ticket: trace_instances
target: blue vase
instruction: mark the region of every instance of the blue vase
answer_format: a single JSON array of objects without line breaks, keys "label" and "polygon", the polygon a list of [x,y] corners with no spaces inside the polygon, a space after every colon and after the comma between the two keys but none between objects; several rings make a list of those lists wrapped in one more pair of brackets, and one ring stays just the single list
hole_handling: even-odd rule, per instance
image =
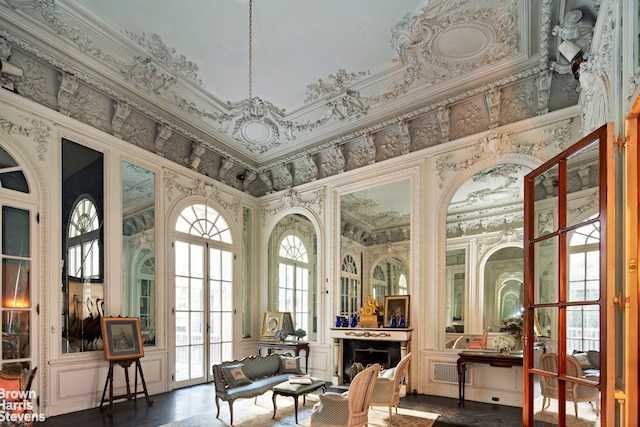
[{"label": "blue vase", "polygon": [[397,321],[394,315],[392,315],[390,321],[390,327],[394,328],[397,327]]},{"label": "blue vase", "polygon": [[341,327],[349,327],[349,318],[346,316],[342,316],[341,321]]},{"label": "blue vase", "polygon": [[406,323],[405,318],[402,314],[398,323],[398,327],[402,328],[406,328]]},{"label": "blue vase", "polygon": [[353,328],[357,327],[358,323],[359,320],[357,315],[352,315],[351,318],[350,326]]},{"label": "blue vase", "polygon": [[335,326],[337,327],[341,327],[342,323],[342,316],[337,315],[335,319]]}]

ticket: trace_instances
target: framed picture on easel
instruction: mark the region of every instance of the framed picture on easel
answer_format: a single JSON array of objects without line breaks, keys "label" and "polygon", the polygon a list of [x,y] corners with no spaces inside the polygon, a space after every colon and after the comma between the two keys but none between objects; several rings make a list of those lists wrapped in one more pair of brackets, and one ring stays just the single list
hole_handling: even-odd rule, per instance
[{"label": "framed picture on easel", "polygon": [[101,317],[101,329],[104,346],[104,350],[105,360],[110,361],[116,360],[135,359],[140,358],[144,356],[139,318],[137,317]]}]

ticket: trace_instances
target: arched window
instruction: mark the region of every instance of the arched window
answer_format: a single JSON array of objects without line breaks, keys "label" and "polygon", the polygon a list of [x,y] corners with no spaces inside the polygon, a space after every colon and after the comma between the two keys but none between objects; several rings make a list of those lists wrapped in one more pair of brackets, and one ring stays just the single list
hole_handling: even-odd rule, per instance
[{"label": "arched window", "polygon": [[100,219],[95,204],[87,197],[82,197],[76,204],[72,212],[68,230],[68,274],[82,283],[87,280],[100,278],[100,262],[98,246],[100,227]]},{"label": "arched window", "polygon": [[174,243],[175,267],[175,381],[182,386],[212,381],[211,365],[233,358],[234,302],[233,296],[234,259],[232,234],[228,224],[221,214],[211,207],[203,204],[194,204],[182,210],[175,223],[176,239]]},{"label": "arched window", "polygon": [[291,312],[294,318],[294,322],[297,328],[301,328],[306,331],[309,330],[309,287],[310,277],[309,260],[307,249],[301,239],[294,234],[288,234],[282,239],[279,246],[278,257],[278,307],[280,311]]}]

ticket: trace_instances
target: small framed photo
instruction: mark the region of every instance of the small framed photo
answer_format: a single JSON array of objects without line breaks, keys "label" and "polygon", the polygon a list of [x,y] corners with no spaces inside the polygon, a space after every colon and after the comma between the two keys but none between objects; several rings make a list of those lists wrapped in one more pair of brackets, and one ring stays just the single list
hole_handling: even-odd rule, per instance
[{"label": "small framed photo", "polygon": [[263,319],[261,336],[266,337],[274,337],[277,331],[283,328],[284,322],[284,312],[264,312]]},{"label": "small framed photo", "polygon": [[[395,296],[385,296],[384,307],[384,327],[409,327],[410,323],[410,295],[397,295]],[[404,325],[401,325],[400,318],[404,317]]]},{"label": "small framed photo", "polygon": [[105,359],[109,361],[118,360],[136,359],[144,356],[139,317],[101,317],[101,330],[102,334]]}]

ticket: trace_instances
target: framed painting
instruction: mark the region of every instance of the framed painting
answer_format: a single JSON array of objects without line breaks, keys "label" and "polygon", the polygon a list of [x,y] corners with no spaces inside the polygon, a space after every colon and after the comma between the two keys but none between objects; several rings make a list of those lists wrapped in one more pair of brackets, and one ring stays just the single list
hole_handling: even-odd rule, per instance
[{"label": "framed painting", "polygon": [[410,323],[410,295],[396,295],[394,296],[385,296],[384,307],[384,327],[409,327]]},{"label": "framed painting", "polygon": [[101,329],[105,359],[109,361],[118,360],[136,359],[144,356],[139,317],[101,317]]},{"label": "framed painting", "polygon": [[281,329],[284,322],[284,312],[264,312],[263,319],[261,336],[266,337],[274,337],[276,332]]}]

